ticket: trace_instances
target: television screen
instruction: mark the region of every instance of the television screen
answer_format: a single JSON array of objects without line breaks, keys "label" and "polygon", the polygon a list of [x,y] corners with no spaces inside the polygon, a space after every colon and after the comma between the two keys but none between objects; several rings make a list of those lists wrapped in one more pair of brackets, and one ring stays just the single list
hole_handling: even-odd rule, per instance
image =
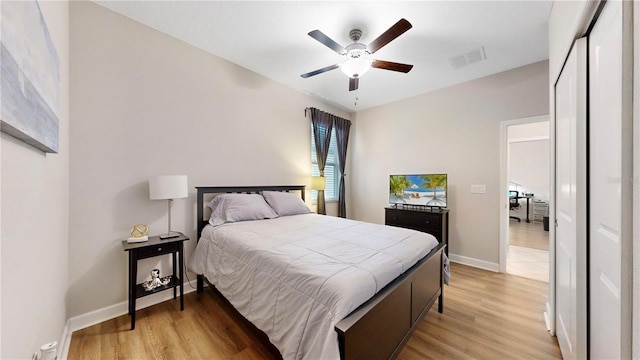
[{"label": "television screen", "polygon": [[389,202],[392,204],[397,204],[416,205],[434,207],[447,207],[447,174],[414,174],[412,175],[390,175],[390,183]]}]

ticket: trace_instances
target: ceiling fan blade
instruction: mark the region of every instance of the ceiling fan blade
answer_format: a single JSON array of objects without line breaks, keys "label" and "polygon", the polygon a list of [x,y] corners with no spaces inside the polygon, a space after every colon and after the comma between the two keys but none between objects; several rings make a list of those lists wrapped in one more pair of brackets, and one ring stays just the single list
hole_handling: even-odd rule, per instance
[{"label": "ceiling fan blade", "polygon": [[357,77],[355,78],[349,78],[349,91],[353,91],[358,89],[359,82],[359,78]]},{"label": "ceiling fan blade", "polygon": [[327,36],[319,30],[314,30],[310,32],[309,31],[308,35],[336,52],[341,55],[347,54],[347,50],[342,46]]},{"label": "ceiling fan blade", "polygon": [[380,60],[374,60],[371,65],[374,68],[389,70],[400,72],[407,73],[413,68],[413,65],[404,64],[400,63],[384,61]]},{"label": "ceiling fan blade", "polygon": [[331,70],[336,69],[340,66],[336,64],[329,66],[313,71],[306,73],[301,75],[302,78],[306,78],[320,74]]},{"label": "ceiling fan blade", "polygon": [[395,24],[386,31],[381,35],[370,43],[367,47],[367,49],[370,53],[374,53],[387,44],[411,28],[412,26],[406,19],[402,18]]}]

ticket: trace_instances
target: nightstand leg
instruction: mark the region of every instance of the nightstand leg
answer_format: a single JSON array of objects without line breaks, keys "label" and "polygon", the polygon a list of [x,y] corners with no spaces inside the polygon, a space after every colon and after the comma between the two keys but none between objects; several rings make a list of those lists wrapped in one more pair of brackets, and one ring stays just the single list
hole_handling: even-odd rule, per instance
[{"label": "nightstand leg", "polygon": [[131,318],[131,330],[135,330],[135,321],[136,299],[136,293],[135,295],[136,287],[137,263],[137,259],[133,251],[129,251],[129,263],[130,267],[129,284],[129,311]]},{"label": "nightstand leg", "polygon": [[179,283],[180,289],[180,301],[181,311],[184,310],[183,285],[184,287],[184,263],[183,246],[183,242],[180,242],[179,249],[179,260],[180,266],[179,270],[180,276],[180,285]]},{"label": "nightstand leg", "polygon": [[128,313],[130,316],[132,312],[131,308],[132,294],[133,293],[132,288],[132,284],[133,264],[132,266],[133,261],[133,257],[132,252],[128,252],[129,258],[128,280]]},{"label": "nightstand leg", "polygon": [[[176,253],[174,252],[173,251],[172,256],[173,275],[175,277],[177,276],[176,257]],[[177,296],[177,290],[175,286],[173,289],[174,297],[175,300]],[[180,274],[180,280],[182,280],[182,276]]]}]

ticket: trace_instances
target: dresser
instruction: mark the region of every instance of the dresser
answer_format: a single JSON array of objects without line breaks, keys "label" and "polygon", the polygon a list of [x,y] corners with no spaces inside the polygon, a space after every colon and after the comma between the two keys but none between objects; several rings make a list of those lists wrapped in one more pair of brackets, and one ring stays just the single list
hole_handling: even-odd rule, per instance
[{"label": "dresser", "polygon": [[445,252],[448,257],[448,233],[449,211],[448,209],[431,210],[431,208],[409,207],[399,207],[391,206],[385,208],[385,225],[396,226],[415,230],[428,233],[434,236],[441,243],[446,244]]},{"label": "dresser", "polygon": [[534,200],[533,203],[533,221],[536,222],[543,222],[544,216],[548,214],[548,202],[541,200]]}]

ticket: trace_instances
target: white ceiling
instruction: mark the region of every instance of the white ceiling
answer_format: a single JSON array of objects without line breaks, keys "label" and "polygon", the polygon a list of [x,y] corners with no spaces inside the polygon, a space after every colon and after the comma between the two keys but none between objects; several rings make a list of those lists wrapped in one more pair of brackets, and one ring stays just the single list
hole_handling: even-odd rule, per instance
[{"label": "white ceiling", "polygon": [[[339,1],[335,2],[323,1],[94,1],[100,5],[255,72],[350,112],[357,111],[548,59],[548,39],[547,22],[551,7],[551,0],[529,1],[475,1]],[[350,44],[349,31],[355,27],[364,31],[360,43],[368,44],[402,18],[407,19],[414,27],[375,53],[372,58],[415,65],[407,74],[373,68],[361,77],[357,91],[348,92],[348,78],[338,69],[305,79],[299,76],[304,73],[341,62],[342,57],[307,35],[309,31],[318,29],[343,46]],[[456,69],[451,68],[449,59],[477,49],[483,46],[487,60]]]}]

